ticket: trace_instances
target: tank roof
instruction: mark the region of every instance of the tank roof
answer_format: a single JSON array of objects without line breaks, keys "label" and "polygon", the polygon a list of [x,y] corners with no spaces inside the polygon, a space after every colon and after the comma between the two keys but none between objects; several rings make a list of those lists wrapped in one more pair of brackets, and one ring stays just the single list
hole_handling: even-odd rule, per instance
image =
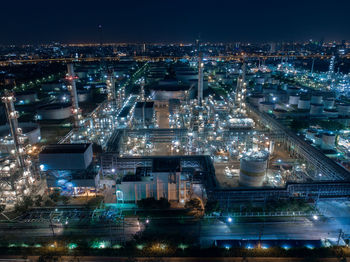
[{"label": "tank roof", "polygon": [[241,159],[243,160],[250,161],[266,161],[268,159],[269,155],[270,154],[266,151],[249,151],[244,154]]}]

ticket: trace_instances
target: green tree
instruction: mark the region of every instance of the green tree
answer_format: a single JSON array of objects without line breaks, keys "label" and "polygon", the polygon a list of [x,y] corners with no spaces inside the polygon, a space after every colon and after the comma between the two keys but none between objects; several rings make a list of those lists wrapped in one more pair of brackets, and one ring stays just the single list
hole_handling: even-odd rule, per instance
[{"label": "green tree", "polygon": [[34,202],[35,206],[40,207],[42,203],[43,199],[41,195],[36,195],[35,198]]},{"label": "green tree", "polygon": [[57,189],[55,189],[53,193],[51,193],[49,197],[55,202],[59,201],[60,197],[60,191]]},{"label": "green tree", "polygon": [[303,120],[295,119],[291,122],[290,127],[290,128],[296,131],[298,131],[302,129],[308,128],[309,126],[309,122],[307,120]]},{"label": "green tree", "polygon": [[208,200],[205,206],[205,212],[209,214],[215,212],[216,212],[220,210],[219,202],[216,200]]},{"label": "green tree", "polygon": [[185,203],[185,208],[190,210],[190,213],[197,217],[202,215],[204,210],[201,202],[198,198],[193,198],[191,199]]}]

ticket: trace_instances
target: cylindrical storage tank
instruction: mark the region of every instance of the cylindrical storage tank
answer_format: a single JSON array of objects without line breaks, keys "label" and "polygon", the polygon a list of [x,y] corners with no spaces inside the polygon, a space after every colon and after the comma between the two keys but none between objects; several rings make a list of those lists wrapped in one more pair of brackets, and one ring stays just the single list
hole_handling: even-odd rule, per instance
[{"label": "cylindrical storage tank", "polygon": [[290,95],[289,98],[289,104],[292,105],[298,105],[298,104],[300,97],[301,96],[295,95]]},{"label": "cylindrical storage tank", "polygon": [[[40,142],[41,136],[40,128],[38,124],[30,122],[26,122],[22,123],[19,123],[19,127],[22,131],[23,136],[27,138],[28,139],[27,141],[31,144],[35,144],[39,142]],[[0,153],[9,153],[14,149],[14,145],[9,125],[2,125],[4,126],[0,126]]]},{"label": "cylindrical storage tank", "polygon": [[22,122],[24,123],[19,123],[19,127],[22,129],[22,133],[24,136],[28,138],[28,142],[31,144],[35,144],[41,141],[41,132],[40,127],[37,123],[27,122]]},{"label": "cylindrical storage tank", "polygon": [[278,118],[284,118],[282,117],[286,116],[287,111],[283,109],[279,108],[275,108],[273,111],[273,114]]},{"label": "cylindrical storage tank", "polygon": [[323,101],[325,110],[326,109],[330,109],[334,107],[334,99],[332,98],[328,98],[324,100]]},{"label": "cylindrical storage tank", "polygon": [[78,98],[78,102],[87,102],[90,98],[90,91],[80,90],[77,91]]},{"label": "cylindrical storage tank", "polygon": [[332,108],[325,108],[324,110],[324,114],[327,116],[331,118],[335,118],[338,117],[338,111],[336,109]]},{"label": "cylindrical storage tank", "polygon": [[259,106],[259,110],[266,113],[272,113],[275,108],[275,104],[271,102],[260,102]]},{"label": "cylindrical storage tank", "polygon": [[263,85],[265,82],[265,81],[264,77],[258,77],[260,78],[256,78],[256,83],[259,84]]},{"label": "cylindrical storage tank", "polygon": [[323,99],[322,95],[316,94],[315,94],[311,96],[311,103],[316,104],[322,104],[323,100]]},{"label": "cylindrical storage tank", "polygon": [[269,153],[265,151],[252,151],[243,155],[240,161],[240,169],[239,184],[243,186],[252,187],[259,187],[263,185],[263,183],[267,167],[268,157],[269,159]]},{"label": "cylindrical storage tank", "polygon": [[346,103],[341,103],[337,105],[338,115],[341,116],[350,116],[350,104]]},{"label": "cylindrical storage tank", "polygon": [[318,134],[316,136],[315,134],[314,141],[315,145],[320,146],[322,143],[322,135]]},{"label": "cylindrical storage tank", "polygon": [[27,104],[36,102],[37,98],[37,93],[34,91],[25,91],[21,92],[17,92],[15,93],[16,103],[19,104]]},{"label": "cylindrical storage tank", "polygon": [[288,94],[295,94],[300,91],[300,88],[296,87],[292,87],[291,86],[287,87],[287,90],[286,90]]},{"label": "cylindrical storage tank", "polygon": [[72,113],[71,110],[71,106],[70,104],[66,104],[54,103],[55,104],[50,104],[39,107],[37,111],[39,121],[40,120],[57,120],[66,119],[70,117]]},{"label": "cylindrical storage tank", "polygon": [[254,105],[257,107],[259,107],[259,106],[262,101],[263,103],[265,99],[263,95],[253,95],[249,97],[249,101]]},{"label": "cylindrical storage tank", "polygon": [[312,103],[310,109],[310,115],[321,115],[323,112],[323,104],[316,104]]},{"label": "cylindrical storage tank", "polygon": [[316,134],[317,134],[317,131],[314,129],[308,129],[306,133],[306,138],[311,139],[309,140],[313,140],[314,139]]},{"label": "cylindrical storage tank", "polygon": [[321,148],[326,150],[331,149],[333,149],[335,145],[335,143],[336,137],[334,133],[323,133],[322,136],[322,141]]},{"label": "cylindrical storage tank", "polygon": [[300,98],[298,102],[298,109],[300,109],[305,110],[310,109],[310,101],[309,99],[301,98]]},{"label": "cylindrical storage tank", "polygon": [[276,92],[276,88],[275,90],[272,86],[268,86],[270,87],[263,88],[263,93],[266,94],[274,94]]}]

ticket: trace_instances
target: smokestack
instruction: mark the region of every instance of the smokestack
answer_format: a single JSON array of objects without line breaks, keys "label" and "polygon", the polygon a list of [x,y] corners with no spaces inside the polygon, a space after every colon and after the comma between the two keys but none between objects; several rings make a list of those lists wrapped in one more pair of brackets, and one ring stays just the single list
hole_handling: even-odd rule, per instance
[{"label": "smokestack", "polygon": [[115,79],[113,71],[109,71],[107,81],[106,81],[107,83],[108,93],[107,97],[109,102],[112,102],[116,100],[115,83]]},{"label": "smokestack", "polygon": [[75,80],[76,78],[74,71],[73,64],[67,64],[67,67],[68,73],[66,78],[68,82],[68,88],[70,92],[71,96],[72,104],[72,109],[74,120],[74,128],[79,128],[80,126],[80,111],[78,103],[78,97],[77,93]]},{"label": "smokestack", "polygon": [[19,128],[18,123],[18,113],[15,109],[14,104],[15,98],[12,92],[6,91],[4,96],[2,97],[2,101],[5,105],[8,120],[12,137],[14,142],[14,148],[16,156],[17,161],[19,165],[21,168],[25,168],[25,164],[23,156],[23,149],[21,145],[23,142],[23,137],[21,137],[23,131]]},{"label": "smokestack", "polygon": [[202,61],[202,53],[199,53],[198,60],[198,105],[201,106],[202,106],[203,96],[203,69],[204,65]]}]

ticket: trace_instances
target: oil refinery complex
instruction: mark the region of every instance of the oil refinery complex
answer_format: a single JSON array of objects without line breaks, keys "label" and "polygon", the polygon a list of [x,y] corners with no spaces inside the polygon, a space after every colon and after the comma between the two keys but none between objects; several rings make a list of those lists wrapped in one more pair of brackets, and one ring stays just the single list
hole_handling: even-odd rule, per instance
[{"label": "oil refinery complex", "polygon": [[[1,127],[1,147],[2,203],[9,207],[44,181],[48,191],[59,187],[64,194],[73,195],[95,192],[114,196],[107,201],[114,202],[136,202],[144,198],[154,197],[158,199],[163,197],[183,204],[200,189],[200,198],[206,202],[208,198],[219,200],[222,205],[229,205],[230,201],[265,201],[272,198],[297,198],[316,199],[343,197],[349,195],[349,145],[350,103],[347,98],[349,83],[348,75],[334,72],[334,55],[330,59],[328,73],[314,73],[314,60],[311,70],[295,68],[293,62],[272,60],[271,64],[261,64],[259,59],[248,55],[237,61],[212,58],[204,50],[189,58],[160,61],[151,60],[140,62],[127,57],[116,62],[92,63],[68,63],[66,77],[41,84],[40,89],[6,91],[2,98],[6,111],[8,123]],[[64,129],[60,139],[52,139],[51,133],[41,135],[40,128]],[[19,111],[26,112],[28,122],[18,122]],[[334,131],[333,124],[342,128]],[[299,119],[305,119],[306,125]]]}]

